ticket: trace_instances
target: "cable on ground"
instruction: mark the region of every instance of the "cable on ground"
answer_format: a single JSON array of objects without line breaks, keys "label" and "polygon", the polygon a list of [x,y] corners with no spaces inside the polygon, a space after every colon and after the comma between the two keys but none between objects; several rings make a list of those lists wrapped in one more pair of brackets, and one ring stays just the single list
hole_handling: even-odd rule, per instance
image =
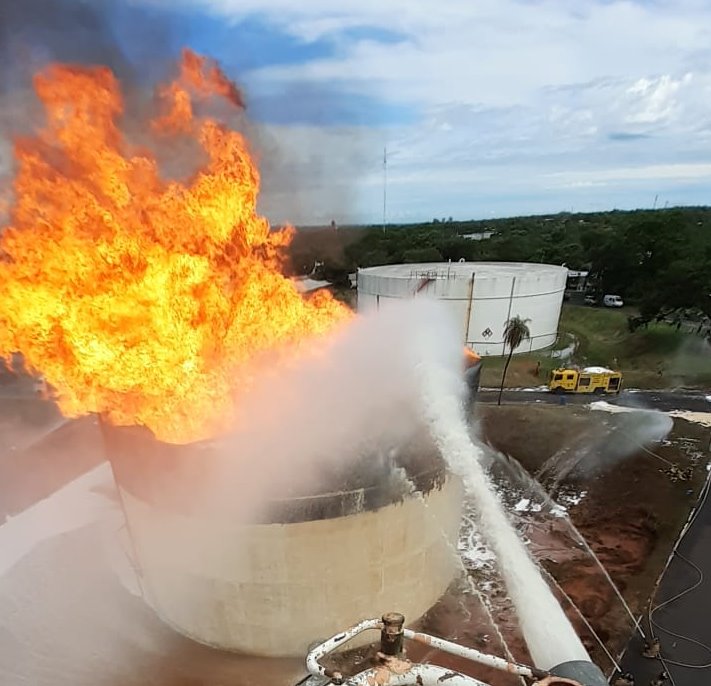
[{"label": "cable on ground", "polygon": [[[651,602],[648,616],[650,627],[653,631],[655,627],[661,631],[680,640],[699,646],[711,655],[711,646],[691,637],[673,631],[661,625],[654,620],[655,613],[699,588],[705,580],[703,572],[697,565],[680,553],[678,549],[683,540],[690,530],[704,506],[711,488],[711,475],[707,480],[700,495],[700,499],[693,514],[685,525],[672,551],[672,557],[677,557],[690,566],[696,571],[698,578],[692,585],[663,602],[653,607]],[[660,653],[659,659],[663,664],[673,686],[675,682],[670,672],[666,667],[667,664],[692,669],[706,669],[711,668],[711,661],[703,664],[693,664],[680,661],[672,660]]]}]

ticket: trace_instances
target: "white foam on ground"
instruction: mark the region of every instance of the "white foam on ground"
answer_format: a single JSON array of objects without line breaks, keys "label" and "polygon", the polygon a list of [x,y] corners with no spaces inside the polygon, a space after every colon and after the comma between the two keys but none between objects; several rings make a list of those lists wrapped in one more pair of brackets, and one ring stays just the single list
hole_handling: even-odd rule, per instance
[{"label": "white foam on ground", "polygon": [[514,512],[540,512],[542,509],[542,505],[539,503],[532,503],[529,498],[521,498],[513,507]]},{"label": "white foam on ground", "polygon": [[704,426],[711,427],[711,413],[707,412],[698,412],[683,410],[675,410],[668,412],[669,416],[683,419],[690,422],[700,424]]},{"label": "white foam on ground", "polygon": [[[496,555],[489,547],[471,517],[465,515],[464,522],[460,536],[458,547],[461,556],[465,563],[466,569],[476,571],[491,570],[496,561]],[[486,590],[486,589],[480,586],[481,590]]]},{"label": "white foam on ground", "polygon": [[[699,412],[687,410],[672,410],[664,413],[656,410],[640,408],[634,408],[616,405],[603,401],[596,401],[589,404],[589,409],[595,411],[604,411],[610,413],[618,413],[655,412],[661,414],[665,414],[671,417],[678,418],[705,426],[711,427],[711,412]],[[707,401],[711,396],[706,396]]]},{"label": "white foam on ground", "polygon": [[606,401],[596,401],[589,404],[589,409],[595,411],[603,411],[611,413],[627,413],[644,412],[648,410],[633,408],[612,404]]},{"label": "white foam on ground", "polygon": [[577,506],[584,498],[587,494],[587,491],[582,491],[578,493],[572,492],[559,494],[556,503],[552,506],[550,511],[552,516],[562,518],[568,517],[569,513],[569,508]]}]

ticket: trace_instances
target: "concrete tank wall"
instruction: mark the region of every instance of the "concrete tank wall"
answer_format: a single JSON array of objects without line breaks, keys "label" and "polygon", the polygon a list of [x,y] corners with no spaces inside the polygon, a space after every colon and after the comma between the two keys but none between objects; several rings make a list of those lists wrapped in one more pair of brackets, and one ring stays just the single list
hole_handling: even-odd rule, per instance
[{"label": "concrete tank wall", "polygon": [[412,621],[422,616],[442,596],[459,569],[456,547],[460,516],[461,486],[452,476],[423,499],[415,497],[375,510],[336,518],[286,524],[268,524],[234,527],[229,521],[187,517],[153,508],[122,489],[121,493],[135,546],[145,597],[165,623],[193,639],[215,647],[268,656],[303,656],[311,643],[367,617],[380,616],[385,608],[396,607]]},{"label": "concrete tank wall", "polygon": [[533,263],[503,263],[467,262],[448,264],[444,263],[389,265],[358,270],[358,309],[365,312],[385,305],[393,300],[417,297],[432,297],[446,304],[459,326],[462,343],[473,348],[482,356],[499,355],[504,352],[503,331],[507,320],[516,315],[528,320],[531,337],[516,352],[527,352],[547,347],[555,343],[568,270],[563,267]]},{"label": "concrete tank wall", "polygon": [[[239,522],[222,507],[198,497],[201,466],[210,460],[211,443],[176,446],[157,441],[149,431],[135,427],[102,427],[127,522],[131,548],[145,599],[162,619],[180,633],[214,647],[268,656],[303,656],[311,642],[337,633],[340,629],[396,606],[413,622],[436,603],[460,569],[457,548],[462,499],[461,482],[447,473],[440,456],[426,448],[403,463],[402,467],[419,492],[413,496],[402,478],[390,481],[381,472],[366,477],[360,487],[268,502],[252,523]],[[199,477],[185,479],[193,470]]]}]

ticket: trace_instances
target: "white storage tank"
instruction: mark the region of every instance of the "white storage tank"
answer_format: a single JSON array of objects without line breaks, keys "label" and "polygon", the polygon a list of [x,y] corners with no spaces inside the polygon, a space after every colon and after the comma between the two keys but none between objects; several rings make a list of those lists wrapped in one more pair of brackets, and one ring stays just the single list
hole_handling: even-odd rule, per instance
[{"label": "white storage tank", "polygon": [[386,265],[361,269],[357,273],[358,309],[363,312],[385,305],[389,300],[417,297],[432,297],[447,303],[457,321],[461,322],[462,343],[474,349],[481,356],[499,355],[506,352],[503,340],[504,326],[510,318],[517,316],[528,320],[531,338],[520,346],[516,352],[528,352],[548,347],[555,343],[568,270],[564,267],[535,263],[477,262]]},{"label": "white storage tank", "polygon": [[[440,455],[428,441],[418,436],[387,459],[367,454],[352,466],[340,465],[322,487],[344,482],[344,490],[319,490],[267,502],[248,522],[236,516],[232,508],[206,497],[202,485],[219,440],[181,445],[160,442],[144,427],[116,427],[102,421],[101,426],[126,520],[130,557],[137,572],[144,599],[165,623],[192,640],[220,649],[272,657],[303,657],[311,644],[365,618],[379,615],[384,607],[404,608],[410,622],[417,620],[435,604],[461,570],[457,546],[463,496],[462,483],[448,472]],[[239,500],[239,474],[235,474],[235,501]]]}]

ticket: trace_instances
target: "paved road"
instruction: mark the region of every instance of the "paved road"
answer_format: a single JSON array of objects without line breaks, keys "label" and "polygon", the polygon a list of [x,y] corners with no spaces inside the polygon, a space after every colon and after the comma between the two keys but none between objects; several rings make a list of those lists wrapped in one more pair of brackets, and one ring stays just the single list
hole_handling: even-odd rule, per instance
[{"label": "paved road", "polygon": [[[603,400],[611,404],[644,409],[656,409],[661,411],[686,410],[697,412],[711,412],[711,396],[701,391],[671,390],[624,390],[618,395],[602,395],[572,394],[560,395],[541,390],[530,389],[526,390],[513,389],[504,391],[502,402],[507,403],[535,403],[558,404],[562,403],[583,405],[598,400]],[[481,389],[477,398],[479,402],[496,402],[498,395],[498,390],[490,389]]]},{"label": "paved road", "polygon": [[[655,606],[672,598],[701,581],[695,590],[691,591],[654,613],[654,620],[662,628],[655,628],[654,634],[660,638],[662,654],[667,660],[693,665],[711,664],[711,651],[672,635],[663,629],[692,638],[706,644],[711,644],[711,630],[709,622],[711,615],[711,593],[707,582],[711,577],[711,496],[705,498],[691,527],[677,548],[684,559],[675,555],[662,579],[655,602]],[[636,679],[637,686],[647,686],[650,680],[662,671],[661,662],[641,657],[642,641],[636,634],[630,642],[622,661],[623,669],[632,672]],[[711,682],[711,668],[697,669],[667,663],[667,668],[676,686],[708,686]]]}]

